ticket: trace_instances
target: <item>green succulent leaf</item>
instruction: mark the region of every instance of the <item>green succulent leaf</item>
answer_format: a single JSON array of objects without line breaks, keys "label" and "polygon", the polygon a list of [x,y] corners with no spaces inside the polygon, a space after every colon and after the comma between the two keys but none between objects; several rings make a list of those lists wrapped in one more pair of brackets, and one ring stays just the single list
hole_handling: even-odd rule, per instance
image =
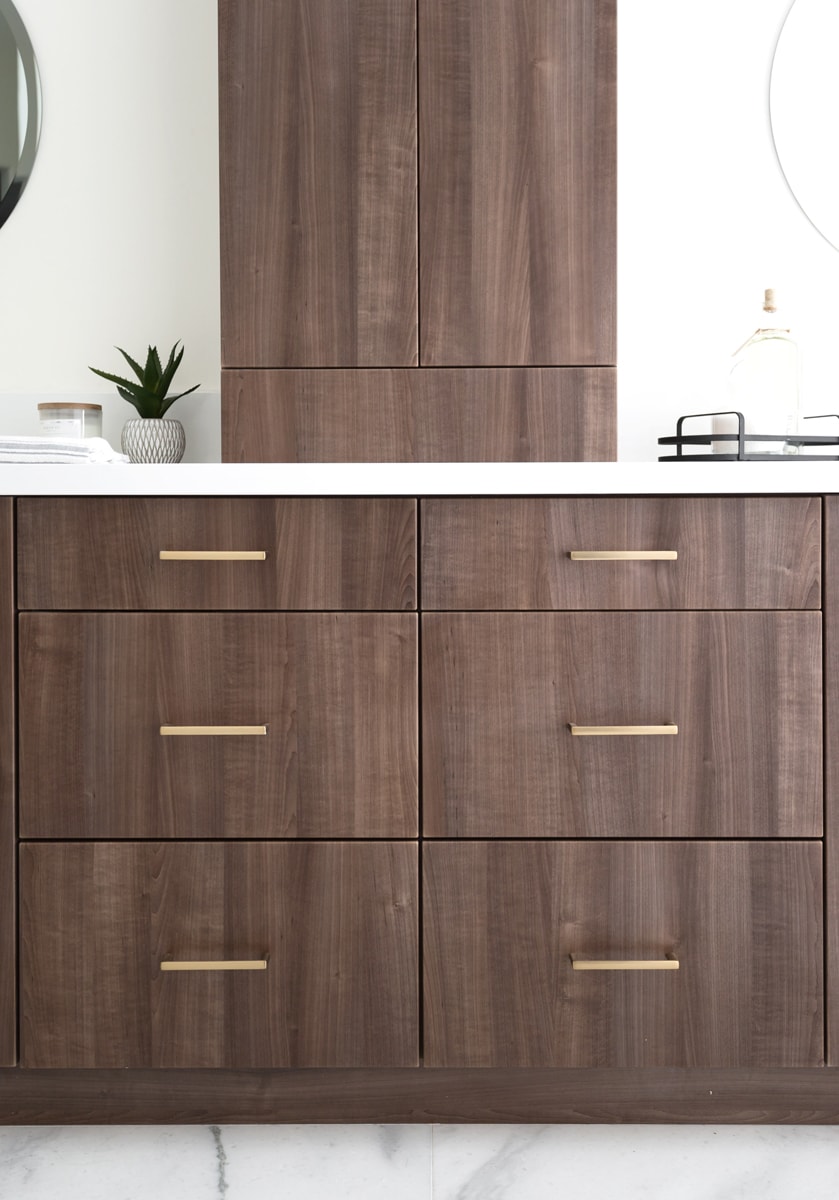
[{"label": "green succulent leaf", "polygon": [[101,377],[122,387],[129,390],[140,390],[138,384],[133,381],[129,380],[117,375],[113,374],[92,367],[88,367],[91,371]]},{"label": "green succulent leaf", "polygon": [[148,350],[144,382],[145,386],[158,395],[166,394],[160,390],[162,372],[159,355],[156,347],[150,346]]},{"label": "green succulent leaf", "polygon": [[138,362],[134,359],[123,349],[119,347],[115,347],[123,356],[129,364],[139,380],[140,380],[141,384],[144,382],[144,373],[143,369]]},{"label": "green succulent leaf", "polygon": [[135,407],[141,418],[150,419],[162,417],[176,400],[197,390],[200,384],[176,394],[168,395],[173,378],[183,358],[184,350],[178,339],[172,348],[165,369],[161,364],[161,360],[156,346],[149,346],[144,367],[120,347],[116,347],[134,372],[140,382],[135,382],[122,377],[93,367],[88,368],[95,374],[115,384],[119,395]]},{"label": "green succulent leaf", "polygon": [[160,416],[162,416],[175,401],[197,390],[200,384],[192,387],[183,392],[167,397],[162,401],[161,405]]},{"label": "green succulent leaf", "polygon": [[162,388],[162,395],[166,396],[175,374],[183,357],[184,351],[182,347],[176,357],[177,341],[170,354],[166,367],[163,371],[161,380]]}]

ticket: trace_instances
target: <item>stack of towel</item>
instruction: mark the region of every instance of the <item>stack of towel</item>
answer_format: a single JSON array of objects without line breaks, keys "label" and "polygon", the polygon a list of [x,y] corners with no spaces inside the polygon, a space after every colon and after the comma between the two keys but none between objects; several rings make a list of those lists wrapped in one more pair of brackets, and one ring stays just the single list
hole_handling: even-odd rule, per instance
[{"label": "stack of towel", "polygon": [[100,437],[82,438],[71,438],[8,436],[0,434],[0,463],[126,463],[130,460],[124,455],[115,451],[105,439]]}]

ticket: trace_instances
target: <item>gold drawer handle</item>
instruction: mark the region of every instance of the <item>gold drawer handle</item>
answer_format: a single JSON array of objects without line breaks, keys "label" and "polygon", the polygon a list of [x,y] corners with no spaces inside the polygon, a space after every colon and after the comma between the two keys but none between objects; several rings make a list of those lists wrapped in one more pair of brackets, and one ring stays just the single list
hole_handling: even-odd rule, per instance
[{"label": "gold drawer handle", "polygon": [[653,550],[649,551],[570,551],[570,559],[577,561],[675,561],[678,557],[678,552],[670,550]]},{"label": "gold drawer handle", "polygon": [[615,725],[587,726],[568,723],[572,736],[625,736],[629,735],[644,736],[678,735],[678,725],[673,723],[661,725],[637,725],[619,726]]},{"label": "gold drawer handle", "polygon": [[230,960],[208,961],[178,961],[166,960],[161,962],[160,967],[161,971],[221,971],[244,970],[265,970],[267,966],[267,960]]},{"label": "gold drawer handle", "polygon": [[159,555],[160,560],[167,561],[263,561],[268,557],[265,551],[218,551],[160,550]]},{"label": "gold drawer handle", "polygon": [[596,960],[580,958],[571,954],[572,969],[582,971],[647,970],[679,970],[681,962],[673,955],[667,955],[664,959],[636,960]]},{"label": "gold drawer handle", "polygon": [[268,731],[267,725],[195,726],[168,725],[161,725],[159,731],[161,736],[266,736]]}]

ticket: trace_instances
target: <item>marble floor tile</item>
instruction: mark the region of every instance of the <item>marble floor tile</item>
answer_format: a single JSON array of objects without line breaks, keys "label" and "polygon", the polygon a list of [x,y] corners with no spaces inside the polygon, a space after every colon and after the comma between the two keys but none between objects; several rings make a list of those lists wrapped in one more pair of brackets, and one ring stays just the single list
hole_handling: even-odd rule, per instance
[{"label": "marble floor tile", "polygon": [[0,1200],[173,1200],[201,1200],[218,1197],[215,1152],[212,1136],[204,1126],[158,1127],[90,1126],[86,1127],[5,1127],[0,1130]]},{"label": "marble floor tile", "polygon": [[330,1200],[334,1197],[343,1200],[431,1200],[431,1128],[427,1126],[300,1126],[0,1127],[0,1200]]},{"label": "marble floor tile", "polygon": [[835,1200],[839,1194],[839,1128],[799,1126],[730,1127],[682,1126],[435,1126],[433,1133],[433,1200],[755,1200]]}]

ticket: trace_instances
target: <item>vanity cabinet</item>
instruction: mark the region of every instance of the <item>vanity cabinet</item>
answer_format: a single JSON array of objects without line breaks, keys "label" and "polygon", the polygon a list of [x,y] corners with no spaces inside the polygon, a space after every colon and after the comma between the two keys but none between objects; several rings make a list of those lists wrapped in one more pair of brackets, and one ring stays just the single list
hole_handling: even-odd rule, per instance
[{"label": "vanity cabinet", "polygon": [[[467,498],[22,498],[0,506],[6,568],[0,647],[19,686],[0,692],[7,898],[1,944],[18,957],[19,1016],[7,1012],[8,1065],[0,1074],[0,1118],[25,1122],[73,1120],[755,1120],[836,1120],[836,912],[834,832],[837,502],[831,496]],[[19,922],[14,928],[13,855],[19,856]]]},{"label": "vanity cabinet", "polygon": [[616,0],[230,0],[229,0],[219,0],[223,452],[226,461],[487,461],[611,459],[615,454]]}]

